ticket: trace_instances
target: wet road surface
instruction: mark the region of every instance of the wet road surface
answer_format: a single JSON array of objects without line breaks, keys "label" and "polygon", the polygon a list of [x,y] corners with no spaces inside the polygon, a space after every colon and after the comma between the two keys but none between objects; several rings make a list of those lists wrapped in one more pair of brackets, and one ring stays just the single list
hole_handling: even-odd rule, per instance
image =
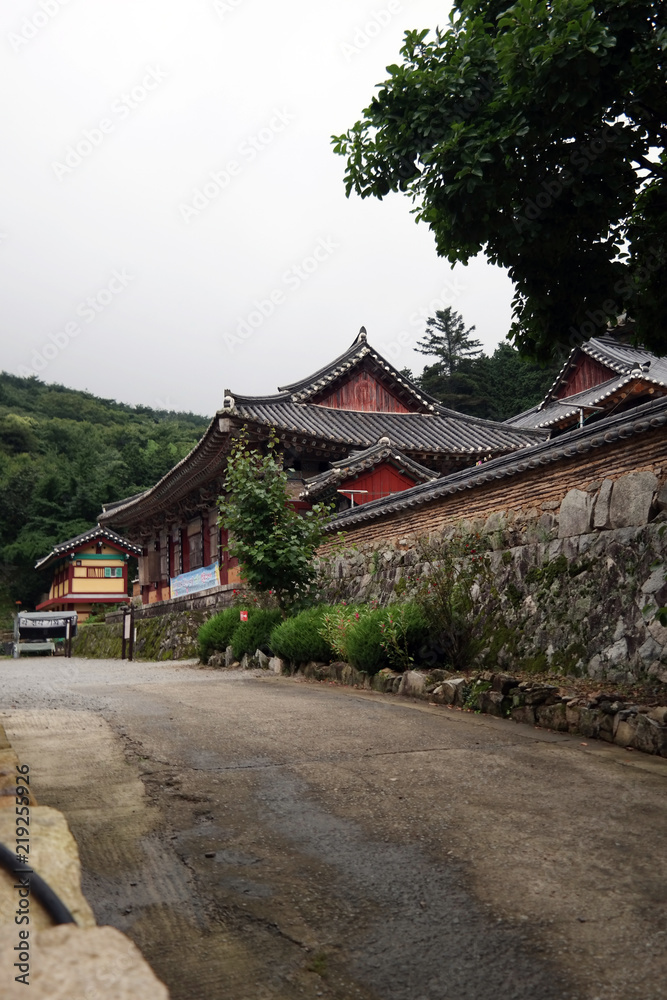
[{"label": "wet road surface", "polygon": [[284,1000],[300,997],[358,1000],[656,1000],[667,997],[667,761],[515,724],[391,697],[255,674],[215,671],[193,665],[42,659],[0,662],[0,719],[22,760],[30,764],[37,799],[64,811],[81,850],[84,891],[100,923],[116,925],[135,941],[176,1000]]}]

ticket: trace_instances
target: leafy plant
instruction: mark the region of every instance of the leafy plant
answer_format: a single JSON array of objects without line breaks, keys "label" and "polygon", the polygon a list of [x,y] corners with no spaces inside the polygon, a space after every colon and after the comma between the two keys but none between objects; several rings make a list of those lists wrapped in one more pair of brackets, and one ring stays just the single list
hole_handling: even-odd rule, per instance
[{"label": "leafy plant", "polygon": [[276,625],[270,635],[269,644],[274,654],[293,663],[305,663],[310,661],[329,662],[334,659],[336,654],[322,634],[321,630],[324,616],[328,609],[323,604],[306,610],[295,616],[287,619]]},{"label": "leafy plant", "polygon": [[380,630],[382,635],[381,646],[391,666],[400,673],[411,668],[415,660],[415,646],[424,640],[428,631],[428,623],[420,607],[414,603],[399,605],[393,605],[383,611],[384,618],[380,622]]},{"label": "leafy plant", "polygon": [[269,436],[266,455],[250,447],[245,428],[235,443],[228,461],[225,484],[227,493],[219,499],[220,522],[230,533],[229,554],[239,559],[243,577],[249,587],[258,592],[273,592],[280,606],[285,609],[298,607],[312,600],[316,570],[313,559],[331,515],[328,507],[319,503],[302,516],[291,505],[287,487],[287,478],[278,449],[279,442],[275,430]]},{"label": "leafy plant", "polygon": [[390,667],[390,660],[387,652],[383,647],[383,634],[381,626],[384,620],[384,609],[377,609],[374,611],[360,616],[350,627],[346,637],[345,647],[347,660],[358,669],[371,675],[386,667]]},{"label": "leafy plant", "polygon": [[[239,608],[235,606],[226,609],[213,616],[200,627],[198,634],[198,646],[200,658],[204,663],[208,662],[208,658],[213,652],[226,650],[227,646],[231,644],[232,638],[236,629],[241,625]],[[256,613],[254,608],[248,608],[249,618]]]},{"label": "leafy plant", "polygon": [[493,584],[485,542],[479,535],[474,535],[421,543],[419,559],[428,565],[428,574],[421,584],[415,599],[427,622],[429,634],[435,643],[430,655],[438,653],[454,670],[463,670],[470,666],[475,655],[483,646],[500,614],[499,598]]},{"label": "leafy plant", "polygon": [[253,655],[258,648],[266,653],[271,651],[269,640],[271,633],[276,625],[282,620],[282,612],[278,609],[256,609],[246,622],[241,622],[235,629],[232,636],[231,643],[235,659],[240,660],[244,654]]},{"label": "leafy plant", "polygon": [[370,613],[370,609],[364,605],[347,605],[343,603],[324,610],[319,631],[321,636],[339,659],[346,662],[348,658],[348,639],[354,627],[359,621]]}]

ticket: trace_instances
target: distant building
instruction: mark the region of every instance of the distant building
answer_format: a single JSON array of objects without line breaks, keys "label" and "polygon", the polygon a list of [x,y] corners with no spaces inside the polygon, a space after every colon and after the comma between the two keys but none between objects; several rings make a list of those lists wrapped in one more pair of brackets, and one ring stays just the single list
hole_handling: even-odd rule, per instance
[{"label": "distant building", "polygon": [[364,328],[346,352],[311,376],[281,388],[276,395],[249,397],[225,391],[221,409],[195,448],[152,488],[132,497],[105,506],[99,521],[123,532],[143,549],[138,570],[144,604],[197,594],[240,582],[238,565],[226,552],[227,534],[218,527],[217,498],[224,493],[226,462],[235,438],[244,428],[252,445],[263,449],[274,428],[279,440],[294,506],[307,510],[316,500],[334,500],[338,511],[377,500],[545,440],[549,432],[512,426],[465,415],[445,408],[399,372],[368,344]]},{"label": "distant building", "polygon": [[128,561],[130,556],[139,557],[143,550],[107,528],[98,525],[91,530],[57,545],[49,554],[37,562],[35,568],[43,571],[52,566],[54,574],[48,598],[37,606],[37,611],[78,611],[79,621],[83,621],[94,611],[105,605],[112,605],[128,600]]},{"label": "distant building", "polygon": [[604,417],[620,413],[667,394],[667,358],[659,357],[642,348],[629,345],[610,333],[598,338],[593,338],[573,349],[557,378],[540,404],[507,420],[506,424],[515,427],[548,429],[554,434],[593,422]]}]

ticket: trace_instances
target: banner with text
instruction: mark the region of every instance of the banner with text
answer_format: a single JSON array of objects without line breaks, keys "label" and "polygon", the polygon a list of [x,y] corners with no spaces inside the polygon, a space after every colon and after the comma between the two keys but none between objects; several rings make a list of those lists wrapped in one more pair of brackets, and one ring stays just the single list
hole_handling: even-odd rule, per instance
[{"label": "banner with text", "polygon": [[218,563],[214,563],[209,566],[188,572],[170,580],[170,588],[171,598],[181,597],[194,594],[220,585],[220,572]]}]

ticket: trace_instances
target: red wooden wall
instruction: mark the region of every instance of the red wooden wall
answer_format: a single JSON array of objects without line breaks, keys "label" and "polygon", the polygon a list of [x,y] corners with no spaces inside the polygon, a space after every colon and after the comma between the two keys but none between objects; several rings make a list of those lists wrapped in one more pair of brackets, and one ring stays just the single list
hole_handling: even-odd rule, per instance
[{"label": "red wooden wall", "polygon": [[603,383],[616,375],[614,371],[586,355],[582,355],[579,359],[577,366],[569,375],[565,384],[556,391],[556,398],[564,398]]},{"label": "red wooden wall", "polygon": [[360,411],[408,413],[412,411],[371,374],[366,371],[356,371],[351,378],[328,395],[316,399],[317,404],[327,407]]},{"label": "red wooden wall", "polygon": [[348,479],[340,485],[339,489],[367,490],[367,494],[353,494],[354,506],[387,496],[394,493],[403,491],[414,486],[416,481],[406,475],[401,473],[389,463],[382,463],[373,469],[361,474],[355,478]]}]

